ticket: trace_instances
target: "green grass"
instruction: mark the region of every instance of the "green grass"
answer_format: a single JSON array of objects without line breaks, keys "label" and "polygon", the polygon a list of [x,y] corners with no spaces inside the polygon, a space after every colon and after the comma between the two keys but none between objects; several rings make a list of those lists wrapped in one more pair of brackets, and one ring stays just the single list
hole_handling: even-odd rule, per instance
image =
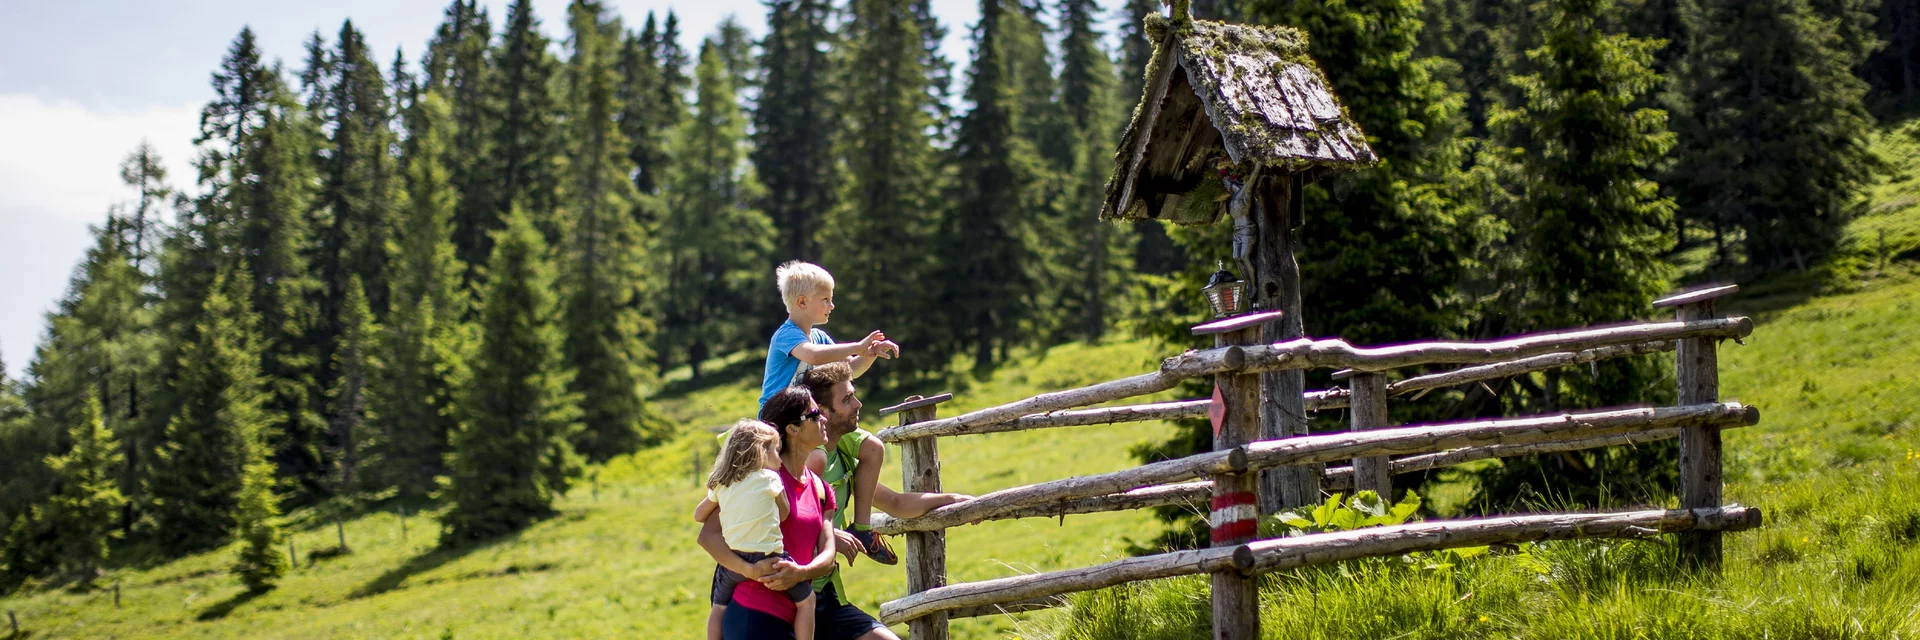
[{"label": "green grass", "polygon": [[[293,534],[301,562],[274,591],[248,599],[227,568],[234,555],[231,549],[185,558],[150,569],[113,571],[100,584],[122,583],[122,606],[115,609],[110,588],[91,592],[29,591],[0,601],[0,609],[16,610],[26,637],[360,638],[702,637],[712,563],[695,545],[691,509],[701,494],[694,486],[692,457],[704,472],[715,439],[706,429],[752,413],[759,388],[754,379],[657,400],[655,407],[682,429],[673,442],[593,469],[598,484],[586,477],[558,506],[562,515],[487,546],[451,552],[436,550],[433,513],[409,517],[404,541],[397,513],[378,513],[344,523],[351,553],[309,563],[309,552],[338,546],[331,522]],[[1170,427],[1160,422],[948,439],[940,443],[946,490],[972,493],[1134,466],[1126,451],[1136,443],[1165,438]],[[1129,540],[1147,540],[1159,529],[1146,512],[1133,512],[990,523],[956,529],[949,535],[952,580],[966,581],[1091,564],[1123,556]],[[1136,340],[1099,346],[1069,345],[1027,356],[989,380],[975,381],[940,411],[944,416],[1051,390],[1149,371],[1167,354]],[[873,613],[882,601],[904,595],[904,570],[862,561],[845,573],[854,601]],[[1024,621],[991,617],[957,622],[958,638],[999,638],[1059,614],[1040,613]],[[899,398],[872,398],[865,425],[872,430],[892,423],[872,414]],[[897,449],[891,449],[882,481],[898,486]]]}]

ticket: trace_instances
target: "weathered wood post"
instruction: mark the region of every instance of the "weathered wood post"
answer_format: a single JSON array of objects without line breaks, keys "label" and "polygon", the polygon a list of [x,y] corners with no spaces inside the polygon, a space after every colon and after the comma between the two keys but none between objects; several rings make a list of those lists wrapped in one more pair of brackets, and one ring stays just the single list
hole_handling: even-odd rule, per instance
[{"label": "weathered wood post", "polygon": [[[1377,372],[1350,372],[1351,397],[1350,406],[1352,432],[1389,427],[1387,396],[1385,375]],[[1353,459],[1354,482],[1353,493],[1368,490],[1375,491],[1381,499],[1390,503],[1393,499],[1391,473],[1388,456],[1370,456]]]},{"label": "weathered wood post", "polygon": [[[1216,375],[1216,405],[1209,411],[1214,431],[1213,451],[1233,450],[1259,438],[1262,412],[1260,374],[1244,374],[1237,370],[1244,358],[1235,348],[1226,355],[1228,366],[1236,368]],[[1213,476],[1210,522],[1212,547],[1233,547],[1251,542],[1258,534],[1259,475],[1245,472],[1243,457],[1236,466],[1241,472]],[[1236,570],[1213,573],[1211,577],[1213,636],[1216,640],[1237,640],[1259,638],[1258,587],[1255,579]],[[1240,315],[1193,327],[1194,335],[1214,335],[1216,348],[1258,344],[1263,327],[1285,317],[1282,311],[1265,311]]]},{"label": "weathered wood post", "polygon": [[[909,595],[947,585],[945,531],[905,533],[907,586]],[[907,440],[901,443],[902,492],[941,492],[940,469],[936,438],[930,436]],[[950,393],[927,398],[916,395],[908,398],[904,403],[882,409],[881,416],[898,412],[901,426],[929,421],[935,418],[938,404],[952,398]],[[909,622],[910,635],[916,640],[945,640],[949,638],[948,613],[942,612],[917,618]]]},{"label": "weathered wood post", "polygon": [[[1679,436],[1681,497],[1680,508],[1719,508],[1723,502],[1722,449],[1720,426],[1684,427]],[[1684,405],[1718,402],[1717,348],[1718,338],[1688,338],[1678,341],[1675,352],[1679,404]],[[1722,561],[1722,535],[1717,530],[1679,534],[1680,561],[1683,567],[1717,573]],[[1737,292],[1737,284],[1703,289],[1664,298],[1653,303],[1656,308],[1675,307],[1678,320],[1682,322],[1717,318],[1713,300]]]},{"label": "weathered wood post", "polygon": [[[1298,175],[1264,180],[1255,201],[1258,207],[1254,214],[1258,230],[1253,250],[1253,299],[1257,307],[1285,312],[1278,322],[1266,324],[1262,337],[1268,344],[1304,338],[1300,274],[1294,251],[1295,231],[1304,220],[1299,193],[1305,182]],[[1259,439],[1265,440],[1309,435],[1309,426],[1304,399],[1304,369],[1289,369],[1261,374],[1261,405],[1266,408],[1260,419]],[[1261,510],[1264,514],[1318,502],[1324,465],[1318,464],[1279,468],[1260,472]]]}]

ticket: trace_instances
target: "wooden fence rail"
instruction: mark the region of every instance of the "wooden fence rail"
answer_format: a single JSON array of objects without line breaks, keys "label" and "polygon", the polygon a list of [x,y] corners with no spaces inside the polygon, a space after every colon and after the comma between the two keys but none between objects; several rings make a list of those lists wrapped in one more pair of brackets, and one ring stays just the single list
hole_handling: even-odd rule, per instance
[{"label": "wooden fence rail", "polygon": [[[1233,346],[1186,353],[1166,360],[1159,371],[1076,389],[1038,395],[1027,399],[948,418],[887,428],[877,434],[884,442],[895,443],[922,437],[939,437],[1043,428],[1204,416],[1205,399],[1072,411],[1063,410],[1160,392],[1175,387],[1182,379],[1235,371],[1250,373],[1292,368],[1341,367],[1373,371],[1428,364],[1491,363],[1389,383],[1387,394],[1396,395],[1613,358],[1675,349],[1675,341],[1684,338],[1742,338],[1751,334],[1752,322],[1745,317],[1682,322],[1650,323],[1568,332],[1546,333],[1493,342],[1432,342],[1374,348],[1355,348],[1340,340],[1302,340],[1270,345]],[[1349,393],[1344,388],[1307,393],[1307,410],[1347,407]]]},{"label": "wooden fence rail", "polygon": [[1758,527],[1762,516],[1757,508],[1732,505],[1721,508],[1684,510],[1652,510],[1608,513],[1556,514],[1428,522],[1257,541],[1243,545],[1174,552],[1123,559],[1089,567],[994,579],[935,588],[882,604],[881,621],[892,625],[935,613],[1005,602],[1025,601],[1112,586],[1127,582],[1224,571],[1260,573],[1368,557],[1507,543],[1582,538],[1641,538],[1686,531],[1738,531]]},{"label": "wooden fence rail", "polygon": [[1758,423],[1758,410],[1738,403],[1716,403],[1683,407],[1645,408],[1414,426],[1263,441],[1228,450],[1204,453],[1114,472],[1032,484],[988,493],[969,501],[940,507],[916,518],[885,520],[885,533],[941,530],[993,520],[1061,514],[1047,509],[1070,502],[1092,511],[1105,499],[1120,504],[1154,499],[1152,492],[1117,498],[1141,488],[1208,476],[1367,456],[1437,453],[1465,447],[1535,444],[1594,438],[1649,431],[1668,431],[1691,425],[1735,427]]}]

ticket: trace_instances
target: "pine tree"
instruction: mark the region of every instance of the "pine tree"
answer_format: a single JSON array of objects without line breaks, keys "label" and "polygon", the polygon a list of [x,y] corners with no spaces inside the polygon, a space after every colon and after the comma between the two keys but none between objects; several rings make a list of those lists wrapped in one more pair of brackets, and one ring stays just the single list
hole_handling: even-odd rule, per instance
[{"label": "pine tree", "polygon": [[[847,114],[837,151],[847,165],[836,208],[827,211],[819,237],[824,265],[835,271],[839,323],[854,327],[882,329],[905,348],[919,350],[941,339],[947,326],[925,312],[939,302],[931,253],[927,250],[938,223],[940,160],[927,131],[939,129],[942,89],[936,85],[939,72],[928,67],[926,24],[912,0],[853,0],[852,19],[845,23],[846,58],[839,100]],[[875,367],[862,381],[872,380],[884,387],[944,373],[942,359],[920,354]]]},{"label": "pine tree", "polygon": [[1747,2],[1703,1],[1690,30],[1701,38],[1692,48],[1681,85],[1686,110],[1675,121],[1680,140],[1677,166],[1671,171],[1672,192],[1686,218],[1713,231],[1718,263],[1733,267],[1743,256],[1749,269],[1807,268],[1815,258],[1831,250],[1875,164],[1865,142],[1872,123],[1862,103],[1867,86],[1850,72],[1859,52],[1839,39],[1846,21],[1824,15],[1807,0],[1770,0]]},{"label": "pine tree", "polygon": [[982,0],[980,21],[975,29],[975,55],[965,96],[973,108],[961,118],[951,156],[957,176],[947,199],[951,204],[941,223],[936,254],[943,291],[942,304],[950,310],[949,353],[971,351],[976,373],[989,371],[1010,346],[1023,341],[1023,324],[1031,318],[1030,295],[1034,286],[1035,250],[1031,229],[1039,213],[1031,193],[1039,177],[1036,158],[1029,142],[1018,135],[1016,79],[1010,78],[1000,37],[1003,19],[1018,23],[1022,17],[1004,7],[1003,0]]},{"label": "pine tree", "polygon": [[359,441],[363,484],[374,489],[393,488],[402,499],[425,499],[435,488],[435,477],[444,474],[449,435],[458,426],[452,394],[463,384],[472,335],[464,319],[469,316],[467,290],[461,281],[468,268],[459,261],[451,233],[457,195],[444,161],[453,129],[451,109],[438,90],[427,90],[407,115],[405,190],[399,210],[402,214],[396,233],[391,308],[378,336],[383,365],[373,370],[374,385],[366,391],[370,429]]},{"label": "pine tree", "polygon": [[557,302],[545,244],[525,212],[515,209],[504,231],[497,235],[479,320],[481,336],[471,375],[457,405],[462,424],[452,439],[451,482],[445,493],[453,504],[442,519],[442,545],[452,546],[509,533],[554,513],[551,502],[565,492],[569,478],[578,472],[577,456],[568,444],[578,411],[566,390],[571,376],[562,359],[562,336],[557,323]]},{"label": "pine tree", "polygon": [[666,279],[656,351],[663,365],[687,363],[696,379],[703,374],[701,364],[710,357],[745,348],[764,339],[750,328],[761,326],[753,312],[763,309],[767,244],[773,232],[765,216],[750,205],[758,199],[759,186],[746,165],[745,120],[716,42],[709,38],[701,48],[695,109],[675,138],[672,180],[664,199],[666,210],[655,245],[658,259],[664,262]]},{"label": "pine tree", "polygon": [[215,547],[235,529],[245,476],[266,457],[264,436],[273,416],[263,407],[268,398],[261,375],[256,314],[250,309],[249,296],[254,287],[245,265],[220,269],[205,300],[194,340],[182,348],[173,393],[180,405],[167,424],[148,485],[154,495],[154,536],[164,547],[181,553]]},{"label": "pine tree", "polygon": [[85,402],[78,421],[67,432],[72,448],[62,456],[49,457],[45,462],[58,479],[60,488],[47,503],[43,521],[55,537],[60,573],[72,576],[83,586],[91,581],[97,568],[107,559],[109,541],[120,536],[114,524],[127,500],[116,485],[123,461],[115,435],[101,418],[101,408],[97,400],[89,396]]},{"label": "pine tree", "polygon": [[487,61],[492,28],[485,9],[478,6],[476,0],[454,0],[428,47],[425,63],[425,89],[439,91],[451,110],[451,119],[440,123],[448,136],[441,160],[457,193],[452,229],[456,256],[467,269],[462,282],[472,287],[491,250],[490,234],[500,226],[490,193],[495,183],[485,164],[490,154],[491,129],[495,122],[493,75]]},{"label": "pine tree", "polygon": [[1096,220],[1104,201],[1105,184],[1112,172],[1112,156],[1121,115],[1115,93],[1118,78],[1094,22],[1100,10],[1096,0],[1062,0],[1059,7],[1063,30],[1057,118],[1064,155],[1053,161],[1063,183],[1053,238],[1057,245],[1056,272],[1064,275],[1049,297],[1056,302],[1063,336],[1098,342],[1117,314],[1131,268],[1132,245],[1136,242],[1130,226]]},{"label": "pine tree", "polygon": [[[1514,317],[1493,319],[1517,332],[1612,322],[1645,314],[1655,296],[1667,289],[1670,267],[1660,258],[1671,240],[1664,235],[1674,206],[1647,176],[1673,142],[1661,110],[1635,107],[1660,81],[1650,68],[1655,42],[1606,29],[1614,5],[1608,0],[1576,0],[1535,6],[1543,45],[1526,52],[1524,63],[1532,72],[1512,79],[1523,102],[1495,106],[1490,126],[1503,144],[1486,160],[1501,172],[1512,196],[1503,213],[1514,232],[1507,242],[1516,249],[1498,273],[1507,283],[1494,308],[1514,310]],[[1482,509],[1509,504],[1528,484],[1546,481],[1555,495],[1586,503],[1597,501],[1599,477],[1634,478],[1636,499],[1660,492],[1672,481],[1671,447],[1591,450],[1570,455],[1580,463],[1564,464],[1569,457],[1509,459],[1481,474],[1476,503]],[[1564,408],[1661,399],[1647,396],[1659,376],[1649,360],[1622,360],[1599,364],[1591,375],[1546,374],[1541,385],[1530,379],[1517,380],[1507,408],[1524,413],[1542,413]]]},{"label": "pine tree", "polygon": [[232,192],[228,200],[240,235],[230,250],[250,267],[251,296],[262,357],[259,366],[268,396],[264,408],[273,417],[268,436],[275,462],[306,496],[325,495],[327,431],[321,410],[323,359],[314,338],[319,319],[315,302],[324,290],[308,267],[312,236],[309,225],[316,182],[310,163],[311,125],[275,72],[268,73],[267,103],[259,127],[239,140],[244,156],[231,168],[233,184],[245,186]]},{"label": "pine tree", "polygon": [[335,469],[334,479],[337,494],[346,494],[362,487],[357,473],[363,458],[360,451],[370,420],[368,401],[370,381],[380,366],[374,343],[378,330],[359,276],[351,276],[339,317],[340,332],[332,357],[333,382],[326,395],[326,417],[334,449],[329,457]]},{"label": "pine tree", "polygon": [[1463,96],[1449,89],[1437,74],[1445,61],[1416,54],[1423,9],[1421,0],[1351,0],[1339,4],[1294,0],[1254,0],[1243,5],[1248,12],[1272,23],[1294,26],[1311,34],[1310,50],[1382,162],[1373,168],[1348,174],[1307,189],[1305,208],[1310,218],[1298,243],[1308,335],[1338,335],[1355,343],[1374,344],[1460,335],[1466,328],[1467,311],[1455,287],[1466,278],[1473,232],[1485,226],[1458,195],[1464,141]]},{"label": "pine tree", "polygon": [[492,107],[499,113],[490,129],[491,141],[488,171],[494,185],[488,200],[494,220],[503,219],[514,206],[524,208],[550,245],[556,243],[567,227],[558,217],[557,193],[562,142],[559,114],[563,111],[553,90],[558,64],[549,49],[549,41],[539,30],[530,0],[516,0],[509,8],[506,31],[499,46],[493,54],[494,68]]},{"label": "pine tree", "polygon": [[572,55],[567,65],[569,117],[569,154],[566,197],[574,227],[562,254],[565,261],[565,355],[574,373],[571,390],[580,400],[582,428],[574,437],[573,447],[594,463],[659,442],[667,433],[647,415],[638,390],[644,364],[652,357],[646,344],[653,328],[634,303],[646,292],[642,233],[632,214],[637,196],[627,178],[626,152],[631,148],[621,135],[614,117],[621,111],[615,94],[619,79],[620,25],[598,1],[578,0],[569,6]]},{"label": "pine tree", "polygon": [[776,0],[769,3],[768,34],[763,41],[760,62],[765,71],[757,107],[753,112],[753,160],[757,174],[766,188],[765,209],[779,236],[775,244],[775,262],[795,259],[820,262],[824,218],[836,206],[839,164],[832,145],[839,134],[840,112],[836,107],[835,84],[838,73],[836,53],[838,42],[829,26],[834,8],[825,0]]}]

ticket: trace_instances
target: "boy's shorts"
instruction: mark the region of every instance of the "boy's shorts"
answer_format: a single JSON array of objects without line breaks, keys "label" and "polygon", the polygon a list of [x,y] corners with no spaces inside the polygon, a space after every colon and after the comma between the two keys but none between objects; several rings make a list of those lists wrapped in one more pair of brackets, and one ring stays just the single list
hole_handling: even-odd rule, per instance
[{"label": "boy's shorts", "polygon": [[[723,565],[716,565],[711,590],[710,602],[714,605],[724,606],[730,604],[734,591],[740,583],[750,580],[743,575],[729,570]],[[784,553],[766,553],[732,551],[750,565],[768,558],[776,558],[792,561],[791,555]],[[803,601],[812,595],[812,581],[803,581],[784,592],[795,603]]]}]

